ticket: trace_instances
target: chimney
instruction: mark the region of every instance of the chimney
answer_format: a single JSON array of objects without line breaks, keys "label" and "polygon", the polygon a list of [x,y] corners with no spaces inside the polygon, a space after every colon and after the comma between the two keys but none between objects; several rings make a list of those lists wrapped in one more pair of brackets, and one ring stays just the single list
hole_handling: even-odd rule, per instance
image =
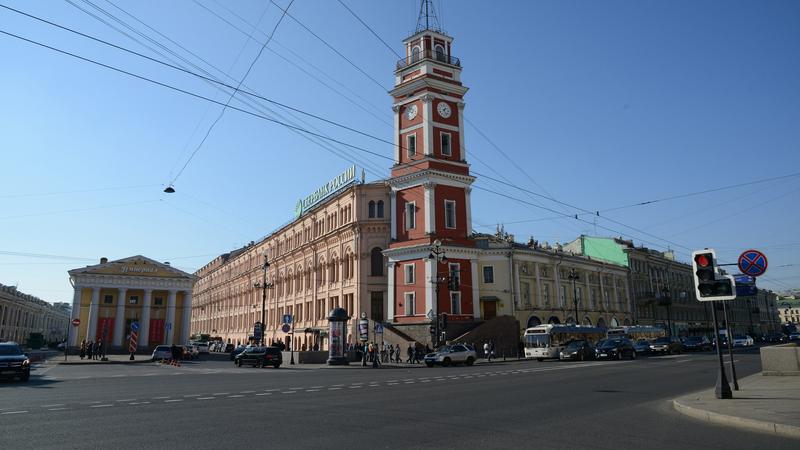
[{"label": "chimney", "polygon": [[108,258],[106,257],[101,257],[100,260],[100,264],[104,264],[108,262]]}]

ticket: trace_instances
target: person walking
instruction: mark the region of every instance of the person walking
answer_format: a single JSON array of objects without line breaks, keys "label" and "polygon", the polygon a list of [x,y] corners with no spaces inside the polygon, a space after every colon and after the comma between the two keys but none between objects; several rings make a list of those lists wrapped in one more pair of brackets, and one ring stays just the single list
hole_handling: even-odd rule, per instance
[{"label": "person walking", "polygon": [[101,360],[105,357],[104,350],[104,345],[102,340],[99,340],[97,344],[98,347],[97,352],[98,359],[102,359]]},{"label": "person walking", "polygon": [[400,363],[402,362],[401,353],[401,349],[399,344],[396,344],[395,347],[395,361],[396,363]]},{"label": "person walking", "polygon": [[90,341],[89,340],[86,344],[86,353],[87,359],[92,360],[93,358],[93,343]]},{"label": "person walking", "polygon": [[486,358],[488,362],[491,362],[491,347],[489,341],[485,342],[483,347],[484,351],[484,357]]},{"label": "person walking", "polygon": [[82,340],[80,344],[79,355],[80,359],[82,360],[85,358],[86,354],[86,340]]},{"label": "person walking", "polygon": [[409,344],[407,350],[407,358],[406,363],[412,363],[412,360],[414,352],[411,344]]}]

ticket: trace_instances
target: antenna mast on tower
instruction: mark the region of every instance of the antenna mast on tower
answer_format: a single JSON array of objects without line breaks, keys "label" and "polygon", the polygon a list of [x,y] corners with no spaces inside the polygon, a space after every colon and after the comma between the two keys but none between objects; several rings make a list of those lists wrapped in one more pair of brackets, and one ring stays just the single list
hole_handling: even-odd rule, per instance
[{"label": "antenna mast on tower", "polygon": [[432,0],[421,0],[419,16],[416,28],[416,32],[427,30],[430,30],[442,33],[442,30]]}]

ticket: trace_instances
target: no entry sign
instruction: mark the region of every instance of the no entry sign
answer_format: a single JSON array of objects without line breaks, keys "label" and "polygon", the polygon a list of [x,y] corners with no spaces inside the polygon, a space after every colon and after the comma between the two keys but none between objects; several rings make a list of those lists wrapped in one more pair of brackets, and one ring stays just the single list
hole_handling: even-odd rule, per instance
[{"label": "no entry sign", "polygon": [[748,275],[753,277],[757,277],[764,274],[768,266],[768,261],[766,256],[761,251],[750,249],[741,254],[738,261],[738,266],[742,274]]},{"label": "no entry sign", "polygon": [[80,319],[78,318],[76,318],[71,321],[71,324],[76,327],[80,325]]}]

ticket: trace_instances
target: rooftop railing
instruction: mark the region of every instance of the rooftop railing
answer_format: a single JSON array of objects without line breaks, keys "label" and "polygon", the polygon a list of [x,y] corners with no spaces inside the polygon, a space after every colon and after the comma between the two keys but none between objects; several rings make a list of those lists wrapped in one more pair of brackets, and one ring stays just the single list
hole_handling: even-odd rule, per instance
[{"label": "rooftop railing", "polygon": [[420,61],[428,59],[459,67],[461,66],[460,59],[456,57],[449,55],[439,51],[425,50],[425,51],[413,53],[411,56],[401,59],[397,63],[396,68],[400,69]]}]

